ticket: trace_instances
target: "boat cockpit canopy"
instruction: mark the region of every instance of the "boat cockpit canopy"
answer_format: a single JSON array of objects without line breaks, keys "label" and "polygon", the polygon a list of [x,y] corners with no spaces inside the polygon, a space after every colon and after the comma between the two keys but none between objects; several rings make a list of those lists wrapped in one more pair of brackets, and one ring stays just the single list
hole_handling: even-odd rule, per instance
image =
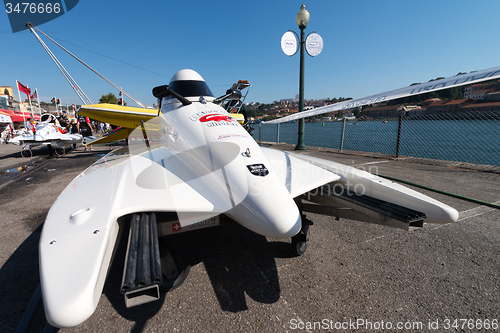
[{"label": "boat cockpit canopy", "polygon": [[[207,97],[214,97],[210,89],[205,81],[191,80],[182,80],[178,81],[172,81],[169,85],[172,90],[182,96],[187,98],[190,97],[198,97],[202,96]],[[173,95],[166,97],[168,99],[175,98]]]}]

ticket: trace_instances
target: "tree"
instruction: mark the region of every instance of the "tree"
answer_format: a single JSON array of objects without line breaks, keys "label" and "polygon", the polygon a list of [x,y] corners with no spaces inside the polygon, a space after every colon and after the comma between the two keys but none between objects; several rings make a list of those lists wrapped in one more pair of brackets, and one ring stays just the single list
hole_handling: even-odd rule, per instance
[{"label": "tree", "polygon": [[118,102],[118,98],[112,93],[110,92],[106,95],[102,95],[100,99],[99,98],[99,103],[117,104]]}]

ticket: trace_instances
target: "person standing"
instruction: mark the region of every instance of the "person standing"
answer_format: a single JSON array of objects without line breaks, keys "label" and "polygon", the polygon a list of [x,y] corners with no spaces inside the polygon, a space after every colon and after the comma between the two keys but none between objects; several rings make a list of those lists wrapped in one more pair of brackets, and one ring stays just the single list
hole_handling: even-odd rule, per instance
[{"label": "person standing", "polygon": [[[92,135],[92,130],[91,123],[88,117],[80,116],[78,116],[78,123],[77,125],[78,129],[78,133],[80,133],[84,138]],[[86,143],[85,146],[85,150],[87,150],[88,149]],[[92,150],[92,145],[90,145],[90,150]]]},{"label": "person standing", "polygon": [[71,120],[70,126],[69,129],[69,133],[72,134],[78,134],[78,127],[74,120]]},{"label": "person standing", "polygon": [[28,130],[33,132],[33,134],[36,134],[36,123],[30,118],[29,117],[26,123],[26,126]]}]

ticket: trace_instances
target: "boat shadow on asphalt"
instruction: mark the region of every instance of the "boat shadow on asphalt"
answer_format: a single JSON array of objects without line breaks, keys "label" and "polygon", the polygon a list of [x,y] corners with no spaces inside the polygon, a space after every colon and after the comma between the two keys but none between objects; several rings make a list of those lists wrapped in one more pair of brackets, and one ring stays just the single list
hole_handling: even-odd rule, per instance
[{"label": "boat shadow on asphalt", "polygon": [[[264,237],[252,232],[232,221],[229,221],[220,226],[178,234],[166,237],[170,249],[182,254],[191,267],[203,264],[222,310],[235,313],[248,310],[245,294],[257,302],[268,304],[277,302],[280,297],[280,290],[278,274],[275,258],[284,258],[293,257],[289,242],[278,240],[270,242]],[[128,234],[128,226],[126,226],[111,267],[103,292],[117,312],[126,319],[135,322],[132,332],[143,332],[148,320],[156,315],[169,299],[170,292],[162,291],[159,300],[130,308],[126,308],[123,296],[120,292]],[[187,293],[195,292],[185,285],[181,285],[175,292]]]},{"label": "boat shadow on asphalt", "polygon": [[[15,330],[23,315],[39,283],[38,243],[39,243],[42,227],[40,222],[38,227],[31,234],[14,252],[8,259],[0,269],[0,292],[3,300],[0,304],[0,316],[1,330],[11,332]],[[31,320],[29,327],[35,331],[42,332],[46,323],[43,308],[42,302],[40,302],[34,316]],[[45,216],[42,216],[42,223]]]},{"label": "boat shadow on asphalt", "polygon": [[[280,297],[280,286],[275,258],[291,258],[290,243],[285,240],[270,240],[252,232],[231,220],[219,226],[165,237],[169,246],[183,254],[191,267],[203,264],[222,311],[235,313],[248,310],[245,294],[258,303],[271,304],[277,302]],[[34,232],[19,246],[0,269],[0,293],[4,300],[0,305],[0,314],[1,330],[12,331],[17,327],[39,283],[39,258],[38,247],[44,219],[49,209],[32,213],[21,221]],[[131,332],[144,332],[148,320],[156,315],[167,302],[176,296],[169,292],[162,291],[160,300],[130,308],[126,308],[123,296],[120,291],[128,233],[127,225],[121,238],[106,281],[104,286],[103,293],[120,316],[135,323]],[[29,323],[29,331],[43,331],[46,323],[43,307],[43,302],[39,302],[35,312]],[[186,293],[197,292],[186,285],[181,285],[175,292]]]}]

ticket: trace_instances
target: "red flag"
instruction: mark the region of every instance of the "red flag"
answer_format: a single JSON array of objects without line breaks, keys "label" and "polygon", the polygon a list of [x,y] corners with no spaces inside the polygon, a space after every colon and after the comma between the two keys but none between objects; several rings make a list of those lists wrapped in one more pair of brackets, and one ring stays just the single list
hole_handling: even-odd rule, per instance
[{"label": "red flag", "polygon": [[35,93],[34,91],[33,95],[31,95],[31,99],[33,99],[33,100],[37,98],[37,92],[35,89]]},{"label": "red flag", "polygon": [[20,91],[28,95],[31,95],[31,90],[25,86],[23,85],[19,82],[17,82],[19,91]]}]

